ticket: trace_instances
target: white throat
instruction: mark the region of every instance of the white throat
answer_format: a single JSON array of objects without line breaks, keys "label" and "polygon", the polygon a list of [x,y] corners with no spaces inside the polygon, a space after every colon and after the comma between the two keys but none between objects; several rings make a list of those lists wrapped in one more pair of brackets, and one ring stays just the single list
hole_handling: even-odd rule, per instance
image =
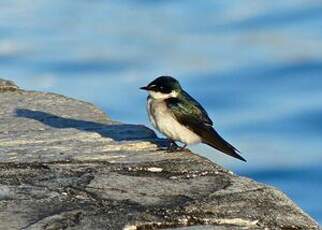
[{"label": "white throat", "polygon": [[178,95],[178,93],[174,90],[171,91],[171,92],[167,94],[168,93],[164,93],[152,91],[148,91],[150,96],[154,99],[159,100],[163,100],[173,97],[177,97]]}]

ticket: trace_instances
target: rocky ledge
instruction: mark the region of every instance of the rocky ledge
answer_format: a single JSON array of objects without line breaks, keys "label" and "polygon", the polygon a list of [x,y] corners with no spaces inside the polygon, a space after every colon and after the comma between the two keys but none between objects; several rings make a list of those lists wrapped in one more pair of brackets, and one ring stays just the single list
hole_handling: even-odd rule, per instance
[{"label": "rocky ledge", "polygon": [[162,149],[164,141],[158,139],[153,131],[141,125],[133,125],[116,122],[107,117],[103,112],[91,104],[55,94],[21,90],[12,82],[0,80],[0,229],[123,229],[127,230],[146,229],[319,229],[319,225],[281,192],[272,187],[258,183],[250,179],[238,176],[208,160],[188,151],[168,153]]}]

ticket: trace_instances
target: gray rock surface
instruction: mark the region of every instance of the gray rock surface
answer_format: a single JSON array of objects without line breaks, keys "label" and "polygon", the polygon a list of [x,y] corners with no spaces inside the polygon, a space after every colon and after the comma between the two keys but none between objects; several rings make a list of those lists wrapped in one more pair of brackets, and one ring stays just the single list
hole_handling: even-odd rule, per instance
[{"label": "gray rock surface", "polygon": [[0,92],[10,91],[14,91],[20,88],[14,83],[14,82],[2,79],[0,79]]},{"label": "gray rock surface", "polygon": [[204,158],[187,151],[183,152],[168,153],[162,149],[166,143],[156,137],[153,131],[141,125],[132,125],[116,122],[107,117],[103,112],[91,104],[51,93],[24,91],[7,81],[0,80],[0,229],[124,229],[128,230],[141,229],[295,229],[319,229],[318,224],[281,192],[269,186],[258,183],[250,179],[238,176]]}]

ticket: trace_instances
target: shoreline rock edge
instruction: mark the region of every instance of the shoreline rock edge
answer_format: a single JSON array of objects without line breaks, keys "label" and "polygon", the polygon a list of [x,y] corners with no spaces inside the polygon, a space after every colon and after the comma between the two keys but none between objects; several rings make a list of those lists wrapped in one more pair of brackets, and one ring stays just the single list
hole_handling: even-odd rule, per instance
[{"label": "shoreline rock edge", "polygon": [[12,82],[0,79],[0,229],[174,229],[178,228],[193,229],[320,229],[319,225],[284,194],[274,188],[234,174],[218,165],[189,151],[169,153],[161,149],[165,142],[157,138],[153,131],[141,125],[124,124],[114,121],[92,104],[55,94],[22,90]]}]

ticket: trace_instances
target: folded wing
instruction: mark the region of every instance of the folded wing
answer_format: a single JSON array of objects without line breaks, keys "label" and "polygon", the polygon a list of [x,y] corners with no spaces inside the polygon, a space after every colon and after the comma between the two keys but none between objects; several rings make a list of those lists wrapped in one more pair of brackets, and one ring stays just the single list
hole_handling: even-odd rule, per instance
[{"label": "folded wing", "polygon": [[223,139],[216,131],[212,126],[213,124],[207,113],[199,103],[195,100],[187,93],[183,92],[182,96],[177,98],[170,98],[166,100],[167,105],[171,110],[176,119],[182,124],[197,134],[202,138],[203,143],[207,144],[226,154],[243,161],[247,161],[243,157],[238,154],[239,152],[236,148]]}]

